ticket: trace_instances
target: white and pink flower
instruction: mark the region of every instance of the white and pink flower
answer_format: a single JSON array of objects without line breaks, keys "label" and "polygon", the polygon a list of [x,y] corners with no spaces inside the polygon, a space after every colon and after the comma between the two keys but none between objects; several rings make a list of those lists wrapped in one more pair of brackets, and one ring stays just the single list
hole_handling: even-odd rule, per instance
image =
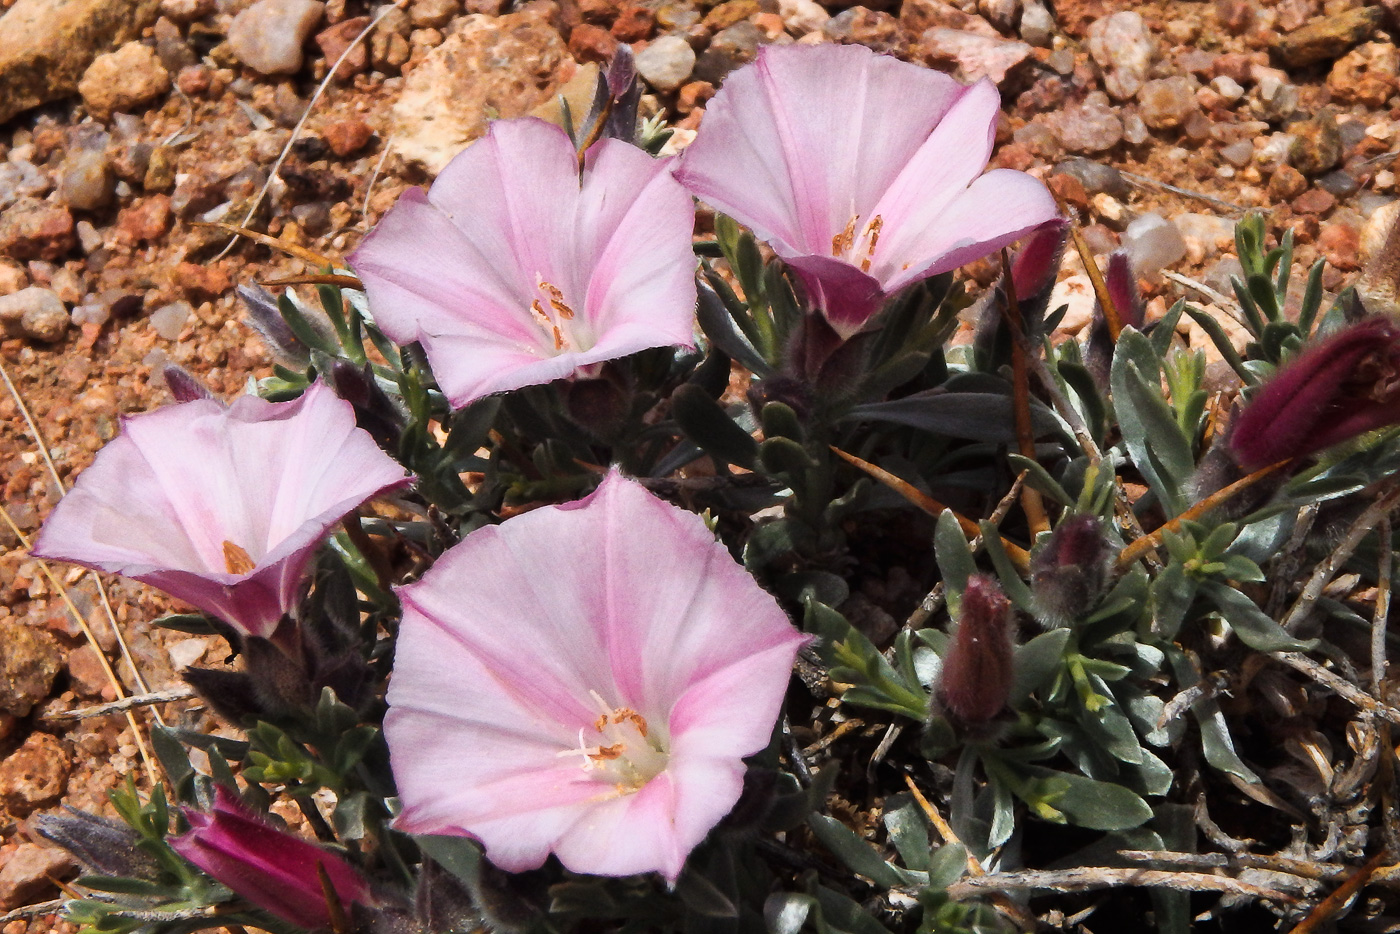
[{"label": "white and pink flower", "polygon": [[396,826],[410,833],[472,835],[484,844],[487,857],[509,872],[539,867],[551,852],[574,872],[616,876],[653,871],[675,881],[688,854],[735,804],[743,787],[744,758],[767,745],[802,637],[776,603],[732,558],[699,517],[658,500],[640,485],[613,472],[592,495],[575,503],[541,508],[473,533],[442,556],[420,581],[398,591],[404,607],[385,728],[403,811]]}]

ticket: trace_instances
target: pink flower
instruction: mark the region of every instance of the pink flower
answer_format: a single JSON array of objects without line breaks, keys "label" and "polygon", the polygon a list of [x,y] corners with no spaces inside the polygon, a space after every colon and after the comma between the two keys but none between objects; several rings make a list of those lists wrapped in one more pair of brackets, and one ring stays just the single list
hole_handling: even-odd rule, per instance
[{"label": "pink flower", "polygon": [[510,872],[538,867],[552,851],[569,870],[605,876],[656,871],[675,881],[688,854],[738,801],[747,757],[766,746],[803,636],[696,516],[665,503],[613,472],[591,496],[571,504],[539,509],[473,533],[439,559],[422,580],[399,591],[404,610],[384,727],[403,810],[396,827],[411,833],[469,835],[481,840],[491,861]]},{"label": "pink flower", "polygon": [[992,147],[1000,104],[997,88],[985,80],[969,88],[940,73],[875,54],[862,46],[763,47],[755,63],[733,73],[709,105],[698,136],[685,153],[676,177],[698,197],[750,227],[795,269],[835,330],[845,337],[857,332],[887,297],[910,284],[985,256],[1058,215],[1054,200],[1039,180],[1009,169],[983,173]]},{"label": "pink flower", "polygon": [[317,866],[322,867],[347,914],[351,903],[371,904],[369,884],[353,866],[340,857],[305,840],[275,828],[248,811],[229,790],[217,785],[214,807],[209,813],[187,809],[183,811],[191,829],[167,841],[177,853],[244,899],[303,929],[329,928],[332,921]]},{"label": "pink flower", "polygon": [[173,405],[125,420],[121,434],[104,448],[49,517],[33,550],[37,557],[66,561],[144,581],[221,619],[247,635],[270,637],[284,615],[294,610],[306,566],[323,535],[342,516],[377,493],[409,482],[402,468],[378,448],[366,432],[356,428],[353,408],[318,382],[296,400],[277,404],[246,395],[227,407],[211,399]]},{"label": "pink flower", "polygon": [[943,662],[942,674],[937,691],[945,711],[961,724],[972,727],[980,726],[995,718],[1005,708],[1012,687],[1014,650],[1012,627],[1014,623],[1012,606],[996,579],[980,574],[969,576],[963,596],[958,626]]},{"label": "pink flower", "polygon": [[421,342],[447,399],[459,407],[489,394],[552,381],[579,369],[653,347],[693,344],[694,307],[693,204],[662,161],[618,140],[602,140],[589,149],[581,176],[574,147],[562,129],[532,118],[494,122],[486,137],[454,158],[426,193],[411,187],[348,260],[365,286],[376,324],[397,343]]}]

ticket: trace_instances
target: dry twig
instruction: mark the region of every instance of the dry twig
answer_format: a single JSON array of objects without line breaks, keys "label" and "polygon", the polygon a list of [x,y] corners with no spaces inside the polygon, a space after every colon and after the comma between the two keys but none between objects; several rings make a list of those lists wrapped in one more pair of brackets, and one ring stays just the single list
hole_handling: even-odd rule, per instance
[{"label": "dry twig", "polygon": [[1297,895],[1215,874],[1194,872],[1104,867],[1087,867],[1062,870],[1036,870],[1006,873],[995,873],[965,878],[947,888],[948,895],[954,899],[973,897],[986,894],[987,890],[1044,890],[1062,892],[1081,892],[1120,887],[1163,887],[1185,891],[1216,892],[1286,903],[1296,902]]},{"label": "dry twig", "polygon": [[82,720],[127,711],[135,708],[187,699],[198,696],[190,687],[179,686],[160,691],[130,696],[112,702],[86,707],[46,713],[45,720]]}]

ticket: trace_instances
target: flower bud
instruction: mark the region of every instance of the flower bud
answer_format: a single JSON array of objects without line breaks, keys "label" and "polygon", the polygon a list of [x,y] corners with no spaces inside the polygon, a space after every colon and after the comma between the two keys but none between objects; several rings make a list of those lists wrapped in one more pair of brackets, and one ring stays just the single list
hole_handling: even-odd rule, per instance
[{"label": "flower bud", "polygon": [[[1129,254],[1123,249],[1110,254],[1104,277],[1108,294],[1121,325],[1141,330],[1143,326],[1145,311]],[[1115,345],[1110,333],[1102,304],[1096,303],[1092,318],[1085,353],[1085,363],[1096,383],[1105,389],[1108,385],[1110,369]]]},{"label": "flower bud", "polygon": [[1345,327],[1302,351],[1259,388],[1232,424],[1229,447],[1239,468],[1250,473],[1275,462],[1309,455],[1372,430],[1400,422],[1400,326],[1386,317],[1372,317]]},{"label": "flower bud", "polygon": [[79,861],[87,872],[100,875],[155,880],[160,872],[155,858],[138,846],[140,837],[129,826],[65,805],[66,814],[44,814],[34,820],[34,829],[39,835],[65,849]]},{"label": "flower bud", "polygon": [[351,864],[331,852],[267,824],[245,808],[231,791],[216,785],[216,798],[212,812],[183,810],[191,829],[168,842],[180,855],[243,898],[291,924],[309,930],[329,927],[333,916],[321,883],[322,870],[343,907],[356,903],[372,903],[368,883]]},{"label": "flower bud", "polygon": [[976,573],[969,578],[963,594],[958,627],[945,657],[937,695],[946,715],[963,726],[979,726],[995,718],[1005,707],[1012,687],[1014,646],[1011,631],[1013,620],[1012,606],[996,580]]},{"label": "flower bud", "polygon": [[1033,595],[1038,616],[1048,625],[1065,626],[1088,611],[1097,603],[1106,582],[1110,549],[1099,519],[1093,515],[1081,514],[1064,519],[1032,558],[1031,567]]},{"label": "flower bud", "polygon": [[244,322],[261,336],[279,361],[289,363],[297,367],[305,367],[310,361],[308,348],[295,335],[278,309],[277,299],[261,286],[245,286],[238,286],[236,291],[248,312]]},{"label": "flower bud", "polygon": [[168,363],[163,369],[163,375],[167,387],[176,401],[181,403],[202,400],[220,401],[200,380],[183,367]]}]

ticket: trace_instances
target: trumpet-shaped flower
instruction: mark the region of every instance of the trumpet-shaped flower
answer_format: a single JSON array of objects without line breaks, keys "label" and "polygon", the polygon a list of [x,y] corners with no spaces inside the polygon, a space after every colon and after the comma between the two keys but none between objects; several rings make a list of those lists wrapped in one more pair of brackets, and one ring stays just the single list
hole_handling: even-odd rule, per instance
[{"label": "trumpet-shaped flower", "polygon": [[1348,326],[1303,350],[1260,387],[1231,425],[1230,448],[1238,466],[1251,472],[1281,460],[1308,455],[1374,429],[1400,423],[1400,326],[1387,317],[1372,317]]},{"label": "trumpet-shaped flower", "polygon": [[486,137],[460,154],[443,170],[427,194],[411,187],[348,260],[365,286],[376,324],[398,343],[422,342],[446,397],[459,407],[489,394],[552,381],[583,368],[652,347],[693,344],[694,306],[693,203],[671,174],[668,165],[621,141],[605,139],[588,149],[581,174],[573,145],[562,129],[535,119],[495,121]]},{"label": "trumpet-shaped flower", "polygon": [[1000,103],[996,87],[986,80],[968,88],[943,74],[854,46],[765,46],[754,63],[732,74],[709,106],[697,138],[686,151],[676,175],[697,196],[753,229],[797,272],[837,333],[847,336],[859,330],[890,294],[918,281],[989,254],[1058,215],[1055,202],[1043,184],[1025,173],[1007,170],[984,172],[992,146]]},{"label": "trumpet-shaped flower", "polygon": [[356,427],[353,408],[318,382],[295,401],[276,403],[245,395],[227,407],[212,399],[177,404],[124,420],[122,433],[104,448],[49,517],[33,549],[37,557],[66,561],[144,581],[221,619],[247,635],[268,637],[295,606],[307,563],[328,528],[362,502],[387,489],[407,483],[403,469],[380,450],[366,432]]},{"label": "trumpet-shaped flower", "polygon": [[331,927],[332,917],[319,873],[323,870],[347,915],[350,903],[372,904],[368,883],[353,866],[338,855],[274,827],[247,810],[229,790],[217,785],[213,811],[183,810],[190,830],[168,840],[174,851],[237,894],[291,924],[310,930]]},{"label": "trumpet-shaped flower", "polygon": [[396,826],[411,833],[470,835],[480,840],[493,863],[512,872],[538,867],[552,851],[572,871],[613,876],[655,871],[676,880],[687,855],[740,798],[746,756],[765,748],[803,638],[775,602],[731,557],[698,517],[660,501],[635,482],[613,473],[590,497],[564,506],[544,507],[473,533],[445,554],[419,582],[399,590],[404,609],[384,727],[403,810]]}]

